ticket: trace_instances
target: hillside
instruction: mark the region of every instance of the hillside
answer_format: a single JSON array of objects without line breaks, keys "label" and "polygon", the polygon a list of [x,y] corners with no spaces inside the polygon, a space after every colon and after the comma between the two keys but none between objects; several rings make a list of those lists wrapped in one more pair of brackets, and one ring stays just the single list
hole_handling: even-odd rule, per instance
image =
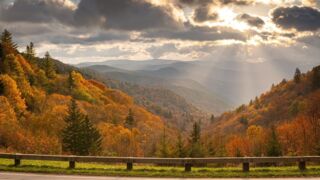
[{"label": "hillside", "polygon": [[276,125],[293,119],[301,113],[307,112],[307,101],[317,95],[320,92],[315,88],[313,88],[313,81],[320,81],[320,79],[314,80],[313,76],[320,68],[320,66],[317,67],[313,68],[313,70],[306,73],[300,75],[299,80],[290,80],[288,81],[284,79],[281,83],[272,86],[270,90],[260,95],[262,96],[253,99],[249,104],[240,106],[234,111],[226,112],[217,120],[217,124],[214,124],[217,126],[228,131],[231,130],[236,131],[240,129],[244,129],[246,125],[260,125],[265,127],[276,124]]},{"label": "hillside", "polygon": [[110,68],[110,66],[100,65],[94,65],[85,68],[90,69],[100,72],[105,75],[106,78],[111,78],[123,82],[128,82],[132,84],[136,84],[145,87],[165,89],[169,90],[185,99],[189,104],[191,104],[197,108],[208,113],[220,114],[226,110],[231,108],[229,104],[221,98],[217,96],[201,84],[194,80],[180,77],[180,73],[176,68],[166,67],[161,68],[157,66],[160,69],[149,70],[127,70],[116,68]]},{"label": "hillside", "polygon": [[[119,81],[109,77],[104,74],[94,70],[90,68],[81,68],[80,71],[86,76],[95,79],[97,79],[105,84],[109,87],[114,89],[118,89],[126,93],[134,98],[135,103],[145,108],[149,111],[159,116],[167,122],[169,126],[176,128],[182,131],[185,131],[189,129],[194,121],[201,120],[205,123],[208,122],[209,116],[210,114],[203,112],[188,102],[182,97],[170,90],[159,87],[155,88],[126,82]],[[97,68],[103,67],[104,70],[106,70],[105,66],[98,65]]]},{"label": "hillside", "polygon": [[[155,143],[161,138],[165,125],[162,119],[146,110],[142,107],[134,103],[133,98],[118,90],[112,89],[97,81],[84,78],[79,72],[73,71],[74,67],[66,66],[59,62],[55,61],[47,54],[45,58],[36,58],[30,49],[25,53],[21,53],[17,51],[16,46],[11,40],[11,35],[7,32],[2,34],[2,40],[0,48],[0,135],[0,151],[10,152],[55,154],[68,153],[61,150],[61,136],[62,130],[66,126],[65,121],[71,98],[75,99],[82,113],[86,114],[91,122],[97,127],[102,137],[101,145],[102,149],[101,154],[106,155],[129,156],[129,155],[140,156],[153,156],[158,153],[159,145]],[[133,127],[129,130],[125,124],[128,114],[133,115]],[[173,136],[174,130],[167,127],[167,137]],[[128,148],[128,143],[130,143],[132,148]]]},{"label": "hillside", "polygon": [[[169,89],[181,96],[198,108],[207,112],[216,114],[220,114],[231,109],[248,102],[254,97],[258,96],[262,93],[267,91],[274,82],[279,82],[284,78],[291,79],[293,69],[299,67],[303,73],[319,63],[315,58],[309,59],[307,64],[299,61],[295,61],[287,57],[270,57],[265,61],[257,63],[248,62],[246,59],[241,60],[241,57],[236,57],[229,59],[223,57],[205,60],[185,61],[157,60],[134,61],[122,60],[114,60],[96,63],[80,64],[84,67],[99,65],[91,68],[104,73],[111,78],[145,86],[161,86],[166,89]],[[118,69],[110,70],[110,66]],[[102,66],[108,66],[105,68]]]},{"label": "hillside", "polygon": [[211,125],[206,128],[206,135],[209,145],[215,143],[219,140],[225,150],[224,152],[233,156],[257,156],[270,155],[274,156],[281,155],[311,155],[320,153],[320,142],[319,144],[320,133],[320,66],[317,66],[307,73],[303,74],[297,69],[293,80],[288,81],[284,79],[281,83],[272,86],[270,90],[259,97],[257,97],[248,104],[239,106],[236,110],[224,113],[214,121]]}]

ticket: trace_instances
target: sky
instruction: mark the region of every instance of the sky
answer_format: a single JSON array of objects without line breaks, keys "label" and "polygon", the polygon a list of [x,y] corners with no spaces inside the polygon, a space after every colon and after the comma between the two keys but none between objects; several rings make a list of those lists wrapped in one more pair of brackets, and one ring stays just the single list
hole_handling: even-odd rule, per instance
[{"label": "sky", "polygon": [[30,42],[34,42],[37,55],[42,56],[47,50],[55,58],[67,63],[73,64],[87,62],[122,59],[137,60],[164,59],[188,61],[193,60],[224,60],[228,59],[244,61],[251,63],[260,63],[271,59],[282,58],[303,63],[320,63],[320,0],[0,0],[0,30],[7,29],[12,32],[20,50],[24,51],[26,45]]}]

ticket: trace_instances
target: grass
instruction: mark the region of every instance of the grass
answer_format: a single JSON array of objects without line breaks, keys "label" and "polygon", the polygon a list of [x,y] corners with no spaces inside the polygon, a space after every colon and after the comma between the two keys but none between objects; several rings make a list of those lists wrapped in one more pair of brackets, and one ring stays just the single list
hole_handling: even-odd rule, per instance
[{"label": "grass", "polygon": [[13,160],[5,159],[0,159],[0,171],[15,172],[26,172],[41,173],[64,174],[92,175],[103,176],[123,176],[146,177],[209,177],[216,178],[221,177],[225,178],[238,177],[310,177],[320,177],[320,166],[307,166],[307,171],[299,171],[297,166],[266,167],[251,167],[249,172],[246,173],[242,172],[241,166],[235,167],[193,167],[191,172],[184,172],[184,167],[170,167],[147,165],[134,165],[133,170],[127,172],[125,164],[118,164],[112,165],[108,164],[88,163],[76,163],[76,169],[68,169],[68,162],[43,161],[27,160],[22,160],[21,165],[17,167],[13,166]]}]

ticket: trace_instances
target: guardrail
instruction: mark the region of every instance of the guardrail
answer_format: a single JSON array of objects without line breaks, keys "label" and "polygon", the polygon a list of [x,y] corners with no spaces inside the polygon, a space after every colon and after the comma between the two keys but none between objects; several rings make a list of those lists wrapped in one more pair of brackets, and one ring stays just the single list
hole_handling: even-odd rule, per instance
[{"label": "guardrail", "polygon": [[226,164],[230,163],[235,164],[242,164],[242,168],[243,172],[249,172],[250,167],[250,163],[297,163],[298,167],[301,171],[306,170],[306,162],[320,162],[320,156],[305,156],[283,157],[225,157],[203,158],[159,158],[137,157],[113,157],[91,156],[83,156],[61,155],[49,155],[27,154],[4,154],[0,154],[0,158],[10,159],[14,159],[14,165],[18,167],[21,163],[21,160],[33,160],[56,161],[69,161],[69,168],[74,169],[76,166],[76,162],[83,162],[116,163],[127,163],[127,170],[133,170],[133,163],[144,164],[154,164],[177,165],[183,165],[186,172],[190,172],[193,165],[200,165],[212,163],[221,163]]}]

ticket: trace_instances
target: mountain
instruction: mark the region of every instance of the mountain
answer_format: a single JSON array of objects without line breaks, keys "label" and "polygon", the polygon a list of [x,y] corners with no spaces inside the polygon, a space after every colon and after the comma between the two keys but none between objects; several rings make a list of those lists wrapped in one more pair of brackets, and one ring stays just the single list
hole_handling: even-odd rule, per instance
[{"label": "mountain", "polygon": [[[120,60],[106,61],[100,64],[92,63],[87,67],[103,72],[108,76],[117,80],[140,84],[146,86],[160,86],[164,88],[169,89],[185,98],[189,102],[193,104],[200,109],[213,113],[218,114],[231,109],[249,101],[253,97],[257,96],[270,88],[273,83],[279,82],[284,78],[289,78],[294,74],[292,70],[298,67],[304,72],[320,62],[310,60],[308,63],[304,63],[283,59],[271,58],[265,61],[255,63],[246,61],[224,59],[224,60],[181,61],[159,60],[134,61],[126,60]],[[103,65],[119,68],[115,70],[105,72]],[[100,65],[102,67],[89,67],[94,64]],[[162,63],[166,61],[171,63]]]},{"label": "mountain", "polygon": [[308,155],[316,155],[320,153],[320,141],[319,143],[320,134],[320,66],[317,66],[303,75],[298,68],[293,79],[288,81],[284,79],[281,83],[272,86],[270,90],[257,97],[248,104],[239,106],[235,110],[223,113],[222,115],[213,119],[211,124],[203,128],[203,144],[212,156],[276,156],[285,155],[289,156]]},{"label": "mountain", "polygon": [[284,80],[277,85],[273,85],[271,89],[252,100],[251,100],[249,104],[239,106],[236,110],[223,113],[218,119],[217,117],[212,127],[220,129],[225,133],[232,132],[244,132],[249,125],[258,125],[263,127],[278,126],[286,122],[289,122],[300,116],[308,113],[312,109],[317,107],[311,105],[313,101],[317,101],[316,97],[320,97],[320,66],[318,66],[304,74],[296,73],[295,79],[289,80]]},{"label": "mountain", "polygon": [[[33,50],[28,46],[26,53],[22,53],[17,50],[10,33],[4,32],[0,40],[0,152],[9,152],[51,154],[69,154],[63,147],[62,137],[69,122],[75,123],[74,118],[81,117],[87,128],[94,129],[101,135],[101,151],[97,154],[109,156],[149,156],[172,157],[192,156],[193,150],[197,151],[196,157],[211,156],[268,156],[291,155],[315,155],[320,153],[320,66],[316,66],[310,71],[303,73],[297,68],[291,81],[285,79],[246,105],[242,105],[232,111],[223,113],[219,116],[210,116],[189,103],[182,95],[187,92],[191,97],[197,89],[200,93],[197,97],[204,95],[206,88],[196,79],[209,73],[204,71],[194,72],[192,70],[209,66],[208,62],[177,62],[152,70],[126,70],[113,67],[99,65],[81,69],[67,65],[51,58],[48,52],[44,58],[35,57]],[[254,64],[249,65],[255,69],[244,71],[231,67],[207,68],[210,74],[213,69],[229,73],[218,77],[227,79],[222,83],[238,82],[240,72],[250,72],[254,74],[269,68]],[[122,74],[124,79],[132,78],[136,84],[110,79],[107,73]],[[240,89],[234,88],[224,90],[227,92]],[[143,86],[138,83],[145,83],[152,86]],[[185,70],[190,71],[189,77],[185,74]],[[283,66],[284,72],[290,71]],[[79,110],[72,111],[77,105]],[[149,82],[140,82],[143,78]],[[92,70],[96,68],[103,73]],[[168,89],[176,87],[175,91]],[[79,131],[76,125],[76,129],[69,129]],[[268,77],[274,75],[270,73]]]},{"label": "mountain", "polygon": [[114,79],[123,82],[127,82],[138,85],[151,88],[165,89],[169,90],[182,97],[189,103],[200,109],[209,113],[219,114],[230,108],[228,103],[216,96],[205,87],[201,84],[191,79],[178,78],[174,78],[179,72],[176,68],[168,67],[160,68],[156,70],[140,70],[136,71],[122,70],[118,70],[116,71],[108,66],[100,65],[93,65],[86,68],[97,71],[104,74],[108,78]]},{"label": "mountain", "polygon": [[[114,89],[118,89],[126,93],[134,98],[135,103],[145,108],[149,111],[161,117],[170,126],[185,132],[190,129],[193,122],[200,120],[205,124],[209,119],[210,114],[208,114],[200,110],[191,104],[185,99],[179,95],[170,90],[158,87],[151,87],[140,85],[136,83],[130,83],[117,80],[97,71],[93,70],[89,68],[83,68],[78,70],[83,73],[86,77],[99,80],[105,84],[109,87]],[[98,66],[93,66],[98,68],[102,67],[103,70],[109,70],[104,66],[96,65]]]},{"label": "mountain", "polygon": [[[164,128],[166,131],[166,137],[172,139],[177,130],[168,126],[159,116],[155,115],[136,103],[132,97],[119,90],[113,89],[96,80],[88,79],[83,75],[76,68],[52,59],[48,53],[45,58],[39,58],[34,56],[33,51],[29,49],[28,53],[20,53],[16,48],[9,33],[6,33],[6,38],[1,37],[0,51],[0,152],[11,152],[49,154],[69,154],[62,149],[62,141],[61,136],[66,125],[66,117],[69,112],[68,109],[71,99],[75,99],[76,103],[79,107],[80,111],[87,116],[89,121],[97,128],[102,137],[100,155],[127,156],[156,156],[159,152],[160,146],[159,142],[162,136]],[[126,121],[127,121],[129,114],[133,119],[129,128]],[[127,148],[130,141],[132,148]]]},{"label": "mountain", "polygon": [[88,62],[77,64],[77,67],[86,67],[94,65],[102,65],[109,66],[117,68],[131,71],[148,69],[151,70],[155,70],[163,66],[164,67],[173,63],[178,62],[178,61],[173,60],[169,60],[153,59],[155,60],[141,61],[121,60],[111,60],[100,62]]}]

